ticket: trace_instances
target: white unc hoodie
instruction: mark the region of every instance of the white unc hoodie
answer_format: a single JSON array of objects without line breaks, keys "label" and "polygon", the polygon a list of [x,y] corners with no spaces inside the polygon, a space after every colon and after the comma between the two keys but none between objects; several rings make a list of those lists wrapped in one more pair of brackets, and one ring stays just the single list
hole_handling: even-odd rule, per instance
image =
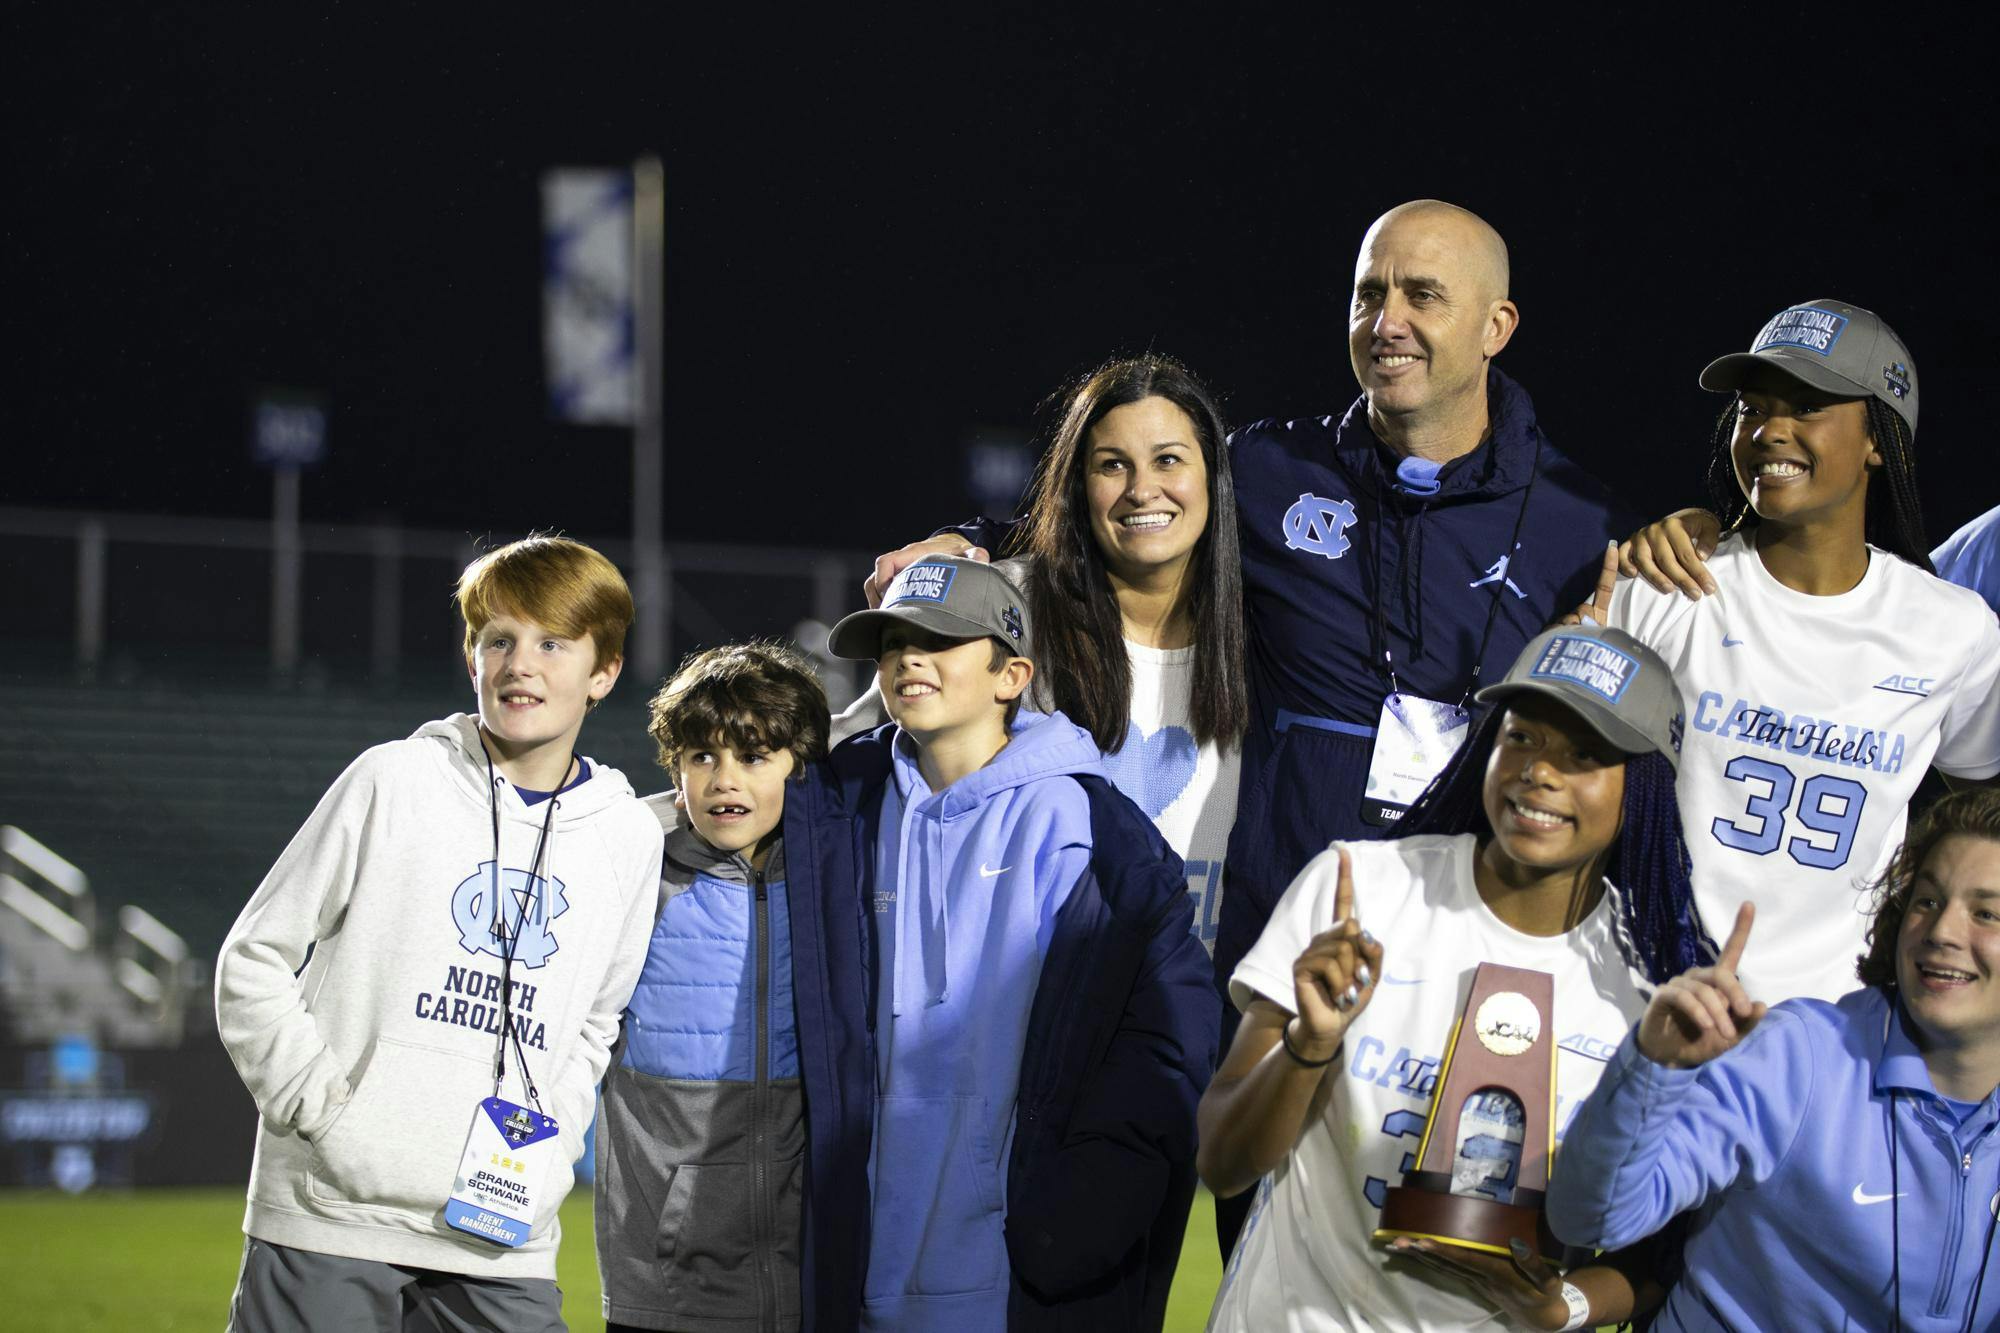
[{"label": "white unc hoodie", "polygon": [[[492,789],[475,720],[461,713],[361,755],[331,787],[239,916],[217,961],[218,1030],[261,1115],[244,1229],[252,1237],[314,1252],[486,1276],[554,1278],[559,1231],[556,1221],[624,1008],[645,959],[664,846],[657,822],[618,771],[592,763],[590,780],[558,796],[539,880],[528,873],[548,806],[528,806],[497,771]],[[562,1126],[531,1240],[511,1251],[446,1227],[442,1217],[478,1101],[493,1094],[493,1061],[501,1027],[503,961],[493,934],[491,801],[500,807],[500,907],[516,940],[509,991],[513,1021],[545,1108]],[[502,1096],[527,1104],[511,1042]]]}]

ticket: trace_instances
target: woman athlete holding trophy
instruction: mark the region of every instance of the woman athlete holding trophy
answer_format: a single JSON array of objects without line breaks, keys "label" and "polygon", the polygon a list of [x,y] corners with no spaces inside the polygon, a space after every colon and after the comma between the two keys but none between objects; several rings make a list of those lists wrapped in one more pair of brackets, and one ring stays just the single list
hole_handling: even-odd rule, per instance
[{"label": "woman athlete holding trophy", "polygon": [[[1406,1238],[1374,1242],[1385,1197],[1410,1171],[1451,1035],[1479,964],[1496,961],[1553,976],[1553,1030],[1557,1035],[1554,1128],[1558,1134],[1646,1003],[1643,990],[1706,960],[1693,920],[1673,785],[1681,719],[1677,688],[1659,657],[1618,631],[1584,625],[1550,630],[1529,644],[1504,681],[1478,694],[1489,710],[1452,764],[1411,810],[1394,841],[1335,845],[1302,870],[1230,984],[1244,1021],[1200,1109],[1200,1174],[1218,1196],[1260,1189],[1217,1299],[1211,1330],[1456,1330],[1497,1320],[1504,1327],[1560,1329],[1614,1322],[1630,1314],[1645,1265],[1600,1260],[1561,1277],[1523,1246],[1506,1257]],[[1487,1131],[1461,1143],[1451,1169],[1455,1191],[1505,1192],[1526,1128],[1488,1112]]]}]

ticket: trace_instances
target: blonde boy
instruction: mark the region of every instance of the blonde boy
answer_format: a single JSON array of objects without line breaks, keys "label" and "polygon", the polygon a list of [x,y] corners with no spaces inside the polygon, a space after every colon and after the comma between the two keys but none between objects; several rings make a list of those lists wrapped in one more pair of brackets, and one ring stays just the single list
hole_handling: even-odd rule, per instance
[{"label": "blonde boy", "polygon": [[[662,854],[658,826],[621,775],[574,752],[584,716],[616,683],[633,606],[623,578],[599,552],[562,538],[533,537],[487,554],[464,570],[457,592],[477,716],[455,715],[364,753],[331,787],[239,916],[216,965],[218,1029],[262,1116],[245,1219],[246,1249],[231,1313],[232,1329],[359,1328],[561,1330],[556,1210],[567,1190],[622,1010],[642,964]],[[502,1136],[475,1164],[469,1149],[488,1133]],[[472,1177],[483,1176],[499,1194],[480,1194]]]}]

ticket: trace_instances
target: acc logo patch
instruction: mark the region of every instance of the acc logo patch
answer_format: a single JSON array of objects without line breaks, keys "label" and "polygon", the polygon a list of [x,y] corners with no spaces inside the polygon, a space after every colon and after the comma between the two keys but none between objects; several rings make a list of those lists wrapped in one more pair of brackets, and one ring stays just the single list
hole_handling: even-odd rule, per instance
[{"label": "acc logo patch", "polygon": [[494,902],[493,862],[487,861],[455,888],[450,905],[454,923],[460,934],[459,944],[467,953],[506,957],[504,940],[513,940],[512,960],[528,968],[540,968],[559,947],[549,923],[567,909],[565,887],[559,879],[544,881],[516,868],[502,871],[498,878],[498,903]]},{"label": "acc logo patch", "polygon": [[1347,551],[1351,544],[1344,531],[1357,521],[1352,502],[1347,500],[1328,500],[1307,492],[1287,509],[1283,521],[1286,549],[1307,551],[1331,559],[1337,559]]}]

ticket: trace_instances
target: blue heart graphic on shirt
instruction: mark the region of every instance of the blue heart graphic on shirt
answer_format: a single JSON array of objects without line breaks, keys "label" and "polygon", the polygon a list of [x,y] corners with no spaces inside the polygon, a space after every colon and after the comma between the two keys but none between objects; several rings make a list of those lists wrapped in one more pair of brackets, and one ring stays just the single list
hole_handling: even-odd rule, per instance
[{"label": "blue heart graphic on shirt", "polygon": [[1155,820],[1182,795],[1195,776],[1199,749],[1189,730],[1176,726],[1167,726],[1149,736],[1143,736],[1137,723],[1129,723],[1124,743],[1116,753],[1104,755],[1104,764],[1113,783]]}]

